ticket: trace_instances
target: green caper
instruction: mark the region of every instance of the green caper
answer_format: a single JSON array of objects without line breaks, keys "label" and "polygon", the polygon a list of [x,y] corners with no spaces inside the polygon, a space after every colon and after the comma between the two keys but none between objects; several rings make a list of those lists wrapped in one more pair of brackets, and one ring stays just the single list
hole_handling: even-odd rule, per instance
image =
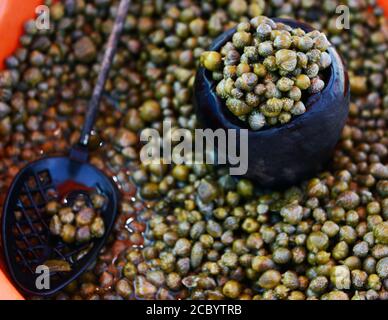
[{"label": "green caper", "polygon": [[249,33],[245,31],[239,31],[234,34],[232,40],[233,45],[237,48],[243,48],[250,45],[252,40],[252,35]]},{"label": "green caper", "polygon": [[69,224],[64,224],[60,234],[64,242],[69,243],[73,243],[76,239],[76,229],[73,225]]},{"label": "green caper", "polygon": [[311,251],[316,253],[317,252],[321,250],[325,250],[328,246],[329,242],[329,240],[328,236],[324,233],[319,231],[311,233],[308,237],[306,244],[307,244],[307,248]]},{"label": "green caper", "polygon": [[375,226],[374,231],[374,235],[377,243],[380,243],[386,245],[388,244],[388,222],[386,221],[384,222],[382,222]]},{"label": "green caper", "polygon": [[281,279],[281,275],[278,271],[274,270],[267,270],[261,275],[258,281],[258,285],[263,288],[266,289],[271,289],[276,287],[279,283]]},{"label": "green caper", "polygon": [[291,79],[287,77],[283,77],[279,79],[276,84],[279,90],[283,92],[285,92],[290,91],[294,84],[294,81]]},{"label": "green caper", "polygon": [[288,72],[292,72],[296,67],[297,63],[297,57],[296,52],[288,49],[282,49],[278,51],[277,51],[275,55],[276,61],[276,65],[280,68]]},{"label": "green caper", "polygon": [[241,287],[240,283],[234,280],[229,280],[228,283],[227,281],[223,287],[222,291],[225,296],[232,299],[235,299],[239,297],[241,292]]},{"label": "green caper", "polygon": [[299,89],[304,90],[308,89],[310,86],[311,82],[309,77],[303,74],[301,74],[296,77],[295,84]]},{"label": "green caper", "polygon": [[90,226],[90,230],[93,237],[97,238],[101,238],[105,233],[105,225],[104,220],[100,217],[96,217]]},{"label": "green caper", "polygon": [[[91,208],[85,208],[83,209],[77,213],[76,218],[76,222],[77,226],[82,227],[80,226],[90,225],[92,222],[95,216],[95,213],[93,209]],[[67,222],[70,223],[72,222]]]},{"label": "green caper", "polygon": [[305,36],[300,37],[298,43],[298,48],[302,51],[306,51],[310,50],[313,46],[314,44],[314,40],[310,37],[307,35],[303,35]]}]

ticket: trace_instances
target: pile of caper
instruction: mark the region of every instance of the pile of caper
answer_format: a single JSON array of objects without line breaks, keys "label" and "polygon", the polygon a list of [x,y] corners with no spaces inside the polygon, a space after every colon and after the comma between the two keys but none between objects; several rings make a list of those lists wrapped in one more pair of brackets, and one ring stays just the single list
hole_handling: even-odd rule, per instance
[{"label": "pile of caper", "polygon": [[253,17],[250,21],[240,22],[237,26],[231,41],[227,42],[219,51],[205,51],[201,56],[201,65],[212,72],[213,80],[217,81],[216,94],[226,101],[226,107],[239,119],[247,122],[252,130],[259,130],[267,125],[271,126],[288,123],[295,116],[300,115],[307,111],[302,98],[322,91],[325,85],[322,75],[322,71],[331,65],[331,58],[327,50],[330,44],[326,37],[323,33],[316,30],[306,33],[302,28],[293,28],[283,23],[276,23],[272,20],[264,16]]},{"label": "pile of caper", "polygon": [[[373,174],[379,180],[375,197],[363,189],[356,191],[351,188],[351,173],[347,170],[340,170],[334,176],[327,172],[304,183],[299,187],[292,187],[283,192],[257,193],[249,180],[242,179],[237,182],[222,169],[215,172],[207,167],[181,165],[171,172],[171,180],[185,184],[162,193],[162,199],[155,204],[156,213],[149,221],[145,236],[146,240],[141,259],[136,255],[137,249],[127,250],[123,275],[129,281],[135,280],[134,292],[139,298],[158,299],[161,289],[166,294],[163,298],[171,297],[171,291],[192,299],[287,299],[291,300],[310,299],[388,299],[387,285],[388,211],[387,180],[378,178],[382,172]],[[198,177],[190,183],[191,174]]]},{"label": "pile of caper", "polygon": [[59,236],[64,242],[69,244],[76,243],[80,244],[89,242],[94,238],[100,238],[104,236],[105,232],[105,224],[100,211],[106,203],[106,197],[98,193],[93,193],[91,196],[91,206],[89,206],[85,198],[85,195],[78,195],[71,207],[65,204],[62,204],[56,200],[52,200],[47,203],[45,209],[46,214],[52,216],[49,226],[51,234],[55,236]]},{"label": "pile of caper", "polygon": [[[184,1],[133,0],[102,100],[100,113],[89,145],[91,162],[112,177],[122,193],[119,214],[106,244],[92,267],[53,298],[60,299],[122,300],[127,299],[310,299],[360,299],[365,300],[388,299],[387,261],[388,179],[388,42],[383,11],[373,0],[348,0],[350,29],[338,29],[336,7],[344,2],[339,0],[305,1],[278,0]],[[194,77],[202,54],[220,33],[260,15],[292,18],[306,22],[324,33],[343,58],[349,72],[351,95],[349,118],[327,170],[298,185],[282,191],[256,189],[252,181],[232,179],[225,170],[202,164],[146,164],[139,161],[138,140],[143,129],[155,129],[162,133],[162,120],[170,120],[174,128],[195,129],[197,124],[192,104]],[[34,21],[27,22],[20,46],[6,62],[6,69],[0,72],[0,207],[13,178],[22,165],[46,155],[64,154],[78,140],[88,101],[97,76],[103,53],[101,49],[107,41],[119,0],[80,0],[52,3],[46,0],[50,8],[51,30],[36,30]],[[49,261],[50,268],[66,270],[64,262]]]}]

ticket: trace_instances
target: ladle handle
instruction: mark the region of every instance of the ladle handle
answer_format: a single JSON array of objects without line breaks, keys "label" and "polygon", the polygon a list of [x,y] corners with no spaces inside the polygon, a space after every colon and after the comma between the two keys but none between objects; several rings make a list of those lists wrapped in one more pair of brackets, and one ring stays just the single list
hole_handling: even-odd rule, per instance
[{"label": "ladle handle", "polygon": [[127,13],[129,8],[130,0],[121,0],[117,13],[116,19],[111,33],[108,41],[106,50],[98,77],[91,99],[90,99],[86,116],[79,143],[83,146],[87,146],[95,121],[97,115],[102,94],[111,66],[113,58],[116,52],[118,41],[124,25],[126,18]]}]

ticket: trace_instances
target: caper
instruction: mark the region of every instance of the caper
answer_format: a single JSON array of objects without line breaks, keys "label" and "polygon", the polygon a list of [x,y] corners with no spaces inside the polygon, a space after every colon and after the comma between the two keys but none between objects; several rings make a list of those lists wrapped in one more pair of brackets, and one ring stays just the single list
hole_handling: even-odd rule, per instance
[{"label": "caper", "polygon": [[156,120],[160,117],[161,113],[161,109],[159,104],[157,101],[153,100],[147,100],[141,105],[139,110],[140,112],[140,116],[144,121],[148,121],[151,122]]},{"label": "caper", "polygon": [[311,83],[309,87],[309,91],[312,95],[313,94],[317,93],[323,90],[324,86],[324,81],[320,79],[318,78],[320,77],[316,77],[312,79],[311,78]]},{"label": "caper", "polygon": [[293,115],[300,115],[306,112],[306,108],[302,101],[297,101],[293,106],[290,111]]},{"label": "caper", "polygon": [[281,77],[277,82],[277,86],[280,91],[285,92],[290,91],[294,84],[294,81],[291,79],[287,77]]},{"label": "caper", "polygon": [[225,296],[229,298],[234,299],[238,298],[241,292],[241,287],[240,283],[234,280],[229,280],[228,283],[227,281],[223,287],[222,291]]},{"label": "caper", "polygon": [[376,271],[380,278],[383,279],[387,278],[388,276],[388,257],[385,257],[378,261],[376,267]]},{"label": "caper", "polygon": [[94,60],[97,54],[97,50],[95,45],[91,38],[86,36],[84,36],[77,41],[74,46],[74,54],[77,60],[81,61],[82,62],[90,62]]},{"label": "caper", "polygon": [[228,98],[226,101],[226,105],[231,112],[235,115],[237,116],[241,116],[247,114],[251,111],[252,108],[247,104],[243,101],[239,99],[233,98]]},{"label": "caper", "polygon": [[306,51],[310,50],[313,46],[314,44],[314,40],[310,37],[307,35],[303,35],[305,36],[300,37],[297,46],[298,44],[298,49],[300,49],[302,51]]},{"label": "caper", "polygon": [[284,70],[284,71],[291,72],[294,70],[297,64],[297,56],[295,52],[291,50],[287,49],[282,49],[278,51],[277,51],[275,55],[276,59],[276,63],[278,67]]},{"label": "caper", "polygon": [[[85,208],[83,209],[77,213],[76,218],[76,222],[77,226],[81,226],[90,225],[92,222],[95,216],[95,213],[93,209],[91,208]],[[70,223],[72,222],[67,222]]]},{"label": "caper", "polygon": [[65,224],[62,229],[60,235],[64,242],[68,243],[72,243],[75,241],[76,237],[76,229],[73,225],[69,224]]},{"label": "caper", "polygon": [[252,36],[250,33],[243,31],[239,31],[234,34],[232,40],[233,45],[237,48],[243,48],[250,45],[252,40]]},{"label": "caper", "polygon": [[256,31],[258,36],[261,40],[265,40],[266,39],[270,36],[272,29],[272,28],[269,24],[262,22],[264,23],[259,24],[257,27]]},{"label": "caper", "polygon": [[338,289],[350,289],[351,283],[350,271],[348,267],[346,266],[335,266],[331,269],[331,273],[330,278],[332,284]]},{"label": "caper", "polygon": [[310,86],[311,82],[309,77],[303,74],[301,74],[296,77],[295,84],[299,89],[304,90],[308,89]]},{"label": "caper", "polygon": [[76,229],[76,233],[75,237],[77,242],[82,243],[90,241],[91,237],[92,237],[90,227],[86,225]]},{"label": "caper", "polygon": [[261,112],[257,111],[253,111],[249,116],[249,124],[251,129],[254,130],[260,130],[264,125],[265,127],[266,123],[265,117]]},{"label": "caper", "polygon": [[57,214],[60,208],[60,204],[57,201],[53,200],[46,204],[45,210],[47,214],[52,215],[53,215]]},{"label": "caper", "polygon": [[201,64],[207,69],[211,71],[215,71],[219,70],[222,66],[222,58],[221,54],[215,51],[206,51],[202,53],[201,58]]},{"label": "caper", "polygon": [[64,207],[66,208],[61,208],[58,213],[58,215],[61,221],[61,223],[66,224],[71,224],[74,220],[75,215],[74,214],[72,211],[72,209],[68,207]]},{"label": "caper", "polygon": [[310,234],[307,239],[307,247],[310,251],[315,252],[317,252],[321,250],[325,250],[328,246],[329,242],[328,244],[329,239],[327,235],[322,232],[318,231]]},{"label": "caper", "polygon": [[266,289],[271,289],[276,287],[279,283],[281,279],[281,275],[278,271],[274,270],[267,270],[261,275],[258,281],[258,285],[263,288]]},{"label": "caper", "polygon": [[50,226],[49,224],[50,232],[54,235],[60,235],[62,230],[62,224],[58,215],[54,215],[52,219],[50,221]]},{"label": "caper", "polygon": [[281,111],[283,106],[283,101],[280,99],[276,98],[272,98],[267,101],[266,106],[265,104],[261,110],[261,112],[267,117],[275,117],[279,115]]},{"label": "caper", "polygon": [[295,204],[291,204],[282,208],[280,214],[282,215],[286,222],[293,224],[296,224],[302,220],[303,216],[303,208],[300,206]]},{"label": "caper", "polygon": [[259,42],[258,49],[258,54],[261,56],[266,57],[271,56],[273,55],[274,51],[273,45],[271,41],[265,41],[260,43]]},{"label": "caper", "polygon": [[104,220],[100,217],[96,217],[90,226],[90,230],[93,237],[97,238],[101,238],[105,233],[105,225]]},{"label": "caper", "polygon": [[377,243],[380,243],[386,245],[388,244],[388,222],[386,221],[384,222],[382,222],[375,226],[374,231],[374,236],[376,240]]}]

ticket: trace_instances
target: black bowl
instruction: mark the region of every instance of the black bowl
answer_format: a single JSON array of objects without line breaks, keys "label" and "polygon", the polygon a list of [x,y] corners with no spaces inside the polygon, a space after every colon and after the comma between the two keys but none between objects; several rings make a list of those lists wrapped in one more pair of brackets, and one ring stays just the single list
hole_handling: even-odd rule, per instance
[{"label": "black bowl", "polygon": [[[328,50],[332,60],[332,64],[325,72],[325,88],[319,93],[310,96],[304,101],[307,109],[305,113],[292,119],[289,123],[266,128],[258,131],[248,130],[248,171],[244,177],[252,179],[260,186],[282,188],[298,182],[311,176],[315,173],[323,169],[328,162],[339,139],[348,115],[350,93],[348,76],[341,59],[335,49],[331,46]],[[237,119],[227,108],[224,101],[216,95],[215,90],[216,84],[210,72],[201,67],[197,72],[194,87],[194,103],[197,117],[202,128],[219,129],[248,129],[247,125]],[[236,30],[230,29],[215,39],[209,49],[216,51],[231,39]],[[287,24],[294,28],[299,27],[308,32],[314,29],[310,26],[304,23],[288,19],[275,18],[274,21]]]}]

